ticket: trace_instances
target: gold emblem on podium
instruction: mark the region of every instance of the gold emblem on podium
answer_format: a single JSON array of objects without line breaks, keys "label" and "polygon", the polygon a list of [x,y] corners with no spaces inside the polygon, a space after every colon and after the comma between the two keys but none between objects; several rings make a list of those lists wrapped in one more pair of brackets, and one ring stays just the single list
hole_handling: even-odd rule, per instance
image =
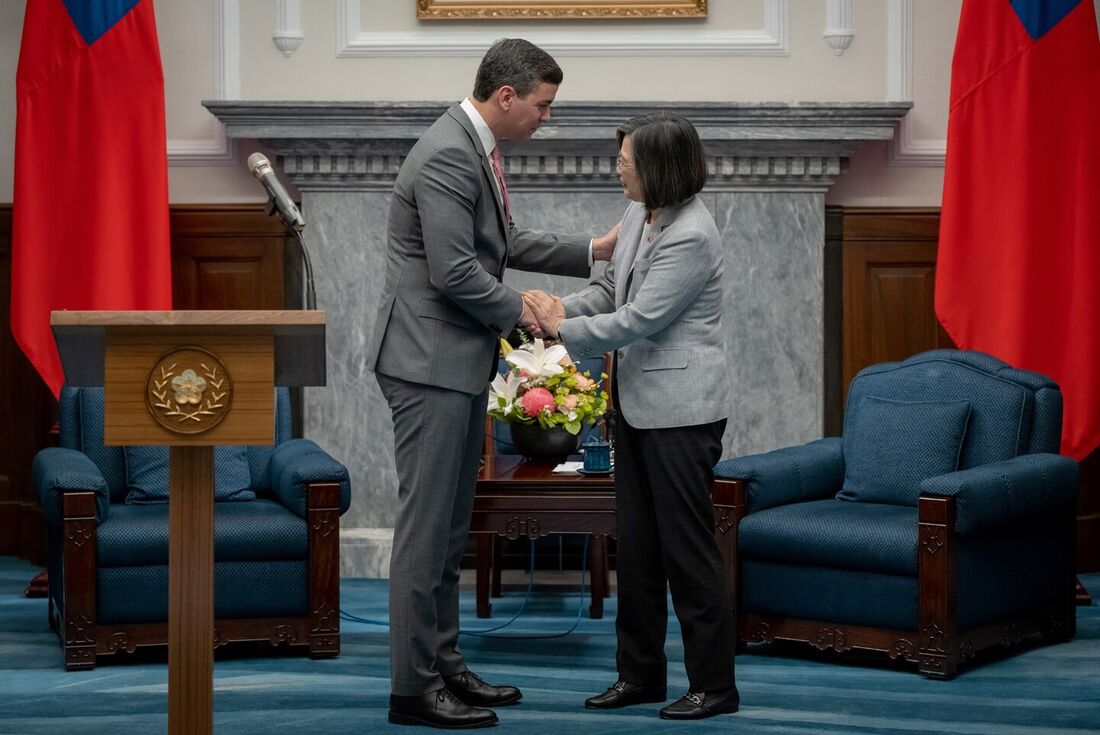
[{"label": "gold emblem on podium", "polygon": [[217,425],[227,414],[232,392],[231,380],[227,368],[216,355],[200,348],[188,347],[175,350],[163,356],[151,370],[147,383],[146,400],[150,412],[158,424],[172,432],[184,434],[197,434],[207,431]]}]

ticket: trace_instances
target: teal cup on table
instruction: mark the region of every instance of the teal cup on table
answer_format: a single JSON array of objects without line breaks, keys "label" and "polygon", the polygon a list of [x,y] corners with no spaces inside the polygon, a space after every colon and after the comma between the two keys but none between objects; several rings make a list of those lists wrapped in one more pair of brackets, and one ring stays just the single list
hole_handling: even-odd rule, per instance
[{"label": "teal cup on table", "polygon": [[590,436],[581,447],[584,451],[583,470],[587,473],[609,473],[611,468],[610,443],[599,438],[594,438]]}]

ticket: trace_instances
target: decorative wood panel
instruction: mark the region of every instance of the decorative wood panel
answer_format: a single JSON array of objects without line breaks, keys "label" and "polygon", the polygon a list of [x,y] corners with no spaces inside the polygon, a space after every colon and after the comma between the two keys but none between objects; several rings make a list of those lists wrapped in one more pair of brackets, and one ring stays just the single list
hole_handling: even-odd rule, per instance
[{"label": "decorative wood panel", "polygon": [[45,561],[45,531],[43,518],[37,502],[31,481],[31,462],[37,450],[50,444],[50,429],[56,420],[56,405],[51,393],[22,353],[11,334],[11,252],[12,210],[9,204],[0,207],[0,392],[3,408],[0,412],[0,554],[23,556],[41,564]]},{"label": "decorative wood panel", "polygon": [[844,211],[842,256],[843,286],[842,369],[843,393],[846,400],[847,385],[861,369],[872,364],[903,359],[925,350],[952,346],[950,339],[939,324],[934,313],[934,283],[939,214],[936,210],[849,209]]},{"label": "decorative wood panel", "polygon": [[[1100,571],[1100,449],[1094,451],[1080,463],[1080,474],[1076,533],[1077,567],[1079,572],[1091,572]],[[1100,590],[1093,589],[1088,591],[1095,597]]]},{"label": "decorative wood panel", "polygon": [[[276,218],[267,216],[260,205],[178,205],[171,207],[171,222],[174,306],[178,309],[282,309],[287,302],[284,263],[285,241],[282,227]],[[0,382],[0,517],[0,555],[18,555],[39,563],[45,563],[43,522],[31,481],[30,471],[34,455],[40,449],[51,444],[50,430],[56,421],[56,402],[12,338],[10,319],[11,287],[11,204],[0,205]]]},{"label": "decorative wood panel", "polygon": [[172,252],[174,309],[285,309],[283,257],[285,236],[277,218],[267,216],[257,207],[227,206],[181,206],[172,208]]}]

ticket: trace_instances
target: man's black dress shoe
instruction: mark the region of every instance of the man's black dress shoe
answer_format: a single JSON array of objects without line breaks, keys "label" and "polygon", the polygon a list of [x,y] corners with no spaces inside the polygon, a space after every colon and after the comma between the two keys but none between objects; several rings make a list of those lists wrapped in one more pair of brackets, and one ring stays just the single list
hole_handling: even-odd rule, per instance
[{"label": "man's black dress shoe", "polygon": [[443,677],[446,689],[463,701],[471,705],[480,706],[504,706],[514,704],[520,701],[522,694],[520,690],[513,686],[494,686],[487,683],[471,671],[468,670],[459,674]]},{"label": "man's black dress shoe", "polygon": [[664,719],[678,719],[685,720],[705,718],[720,714],[737,712],[739,705],[739,695],[735,686],[729,689],[716,692],[688,693],[675,702],[661,709],[658,715]]},{"label": "man's black dress shoe", "polygon": [[620,680],[615,683],[603,693],[590,698],[585,701],[585,708],[604,709],[611,709],[624,707],[636,704],[662,702],[667,699],[667,689],[663,686],[655,686],[651,687],[636,685]]},{"label": "man's black dress shoe", "polygon": [[391,695],[388,717],[390,723],[406,725],[417,725],[448,729],[487,727],[497,724],[498,719],[495,713],[490,710],[473,707],[457,698],[445,688],[440,689],[420,696],[405,696]]}]

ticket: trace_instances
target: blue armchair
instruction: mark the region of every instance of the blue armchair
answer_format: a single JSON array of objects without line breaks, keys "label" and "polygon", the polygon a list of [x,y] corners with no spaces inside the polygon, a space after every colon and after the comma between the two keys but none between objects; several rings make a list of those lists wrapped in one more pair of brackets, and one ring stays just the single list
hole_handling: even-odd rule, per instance
[{"label": "blue armchair", "polygon": [[[49,587],[48,612],[50,624],[62,640],[66,669],[93,669],[98,657],[167,643],[168,577],[167,448],[103,446],[103,389],[64,387],[60,399],[60,447],[41,450],[34,460],[33,477],[47,523]],[[339,517],[350,505],[348,470],[309,440],[290,438],[289,392],[283,387],[277,391],[274,446],[215,448],[215,552],[214,585],[215,647],[237,641],[268,641],[273,645],[307,646],[311,657],[330,657],[339,654]]]},{"label": "blue armchair", "polygon": [[734,485],[736,552],[731,571],[740,642],[804,641],[824,650],[870,649],[916,663],[919,673],[932,678],[952,678],[961,662],[994,645],[1012,646],[1033,632],[1058,641],[1075,636],[1074,536],[1077,464],[1058,454],[1063,404],[1058,386],[1043,376],[1013,368],[983,353],[937,349],[900,362],[870,366],[853,379],[848,396],[843,436],[719,463],[715,474]]}]

